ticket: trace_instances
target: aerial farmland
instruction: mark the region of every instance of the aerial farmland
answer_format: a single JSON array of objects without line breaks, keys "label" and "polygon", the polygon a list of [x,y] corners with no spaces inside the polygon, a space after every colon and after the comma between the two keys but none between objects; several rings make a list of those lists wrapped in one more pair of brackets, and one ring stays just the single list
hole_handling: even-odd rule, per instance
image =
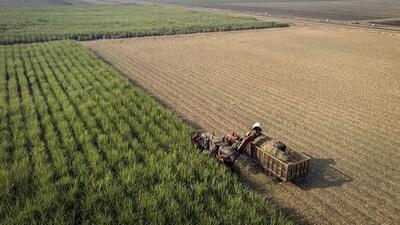
[{"label": "aerial farmland", "polygon": [[[398,25],[400,6],[396,1],[329,1],[299,1],[257,0],[250,2],[235,0],[162,0],[146,1],[116,0],[0,0],[0,224],[286,224],[397,224],[400,220],[400,85],[400,34]],[[283,182],[273,171],[279,168],[240,150],[243,143],[252,147],[258,144],[244,142],[256,128],[262,129],[262,136],[276,140],[284,146],[283,153],[294,150],[308,157],[306,176]],[[222,138],[223,144],[206,152],[192,137],[199,132]],[[224,162],[222,152],[227,147],[236,149],[234,163]],[[241,139],[229,139],[239,134]],[[294,162],[280,162],[291,166]]]},{"label": "aerial farmland", "polygon": [[[400,44],[398,36],[367,31],[356,31],[340,28],[308,27],[212,34],[107,41],[103,40],[84,43],[146,89],[193,122],[202,125],[205,129],[223,133],[235,131],[244,133],[251,121],[261,121],[268,127],[268,131],[315,158],[313,172],[307,180],[296,185],[273,184],[270,189],[264,189],[267,195],[277,197],[290,206],[302,205],[304,212],[312,217],[323,212],[327,223],[337,221],[364,224],[386,222],[398,219],[398,195],[394,191],[399,189],[399,172],[397,167],[399,142],[398,137],[400,108],[398,72],[400,68]],[[392,179],[384,179],[384,174]]]}]

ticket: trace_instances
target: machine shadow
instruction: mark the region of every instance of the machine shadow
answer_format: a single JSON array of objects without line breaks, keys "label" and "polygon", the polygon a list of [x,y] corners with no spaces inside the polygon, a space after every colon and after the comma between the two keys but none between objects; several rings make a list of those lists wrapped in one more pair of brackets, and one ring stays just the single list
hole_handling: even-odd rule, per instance
[{"label": "machine shadow", "polygon": [[[301,214],[295,209],[283,204],[272,194],[270,190],[272,186],[279,185],[280,181],[270,176],[267,176],[265,169],[253,158],[252,158],[246,154],[242,154],[239,158],[236,164],[232,167],[230,167],[232,173],[246,186],[260,194],[268,201],[273,205],[279,209],[277,210],[285,215],[285,216],[299,225],[310,225],[310,222]],[[255,177],[251,176],[255,174]]]},{"label": "machine shadow", "polygon": [[293,182],[296,186],[303,190],[310,190],[316,188],[322,188],[337,187],[341,186],[346,183],[353,181],[353,178],[337,169],[333,167],[336,163],[334,159],[330,158],[311,158],[311,164],[308,176],[302,179]]}]

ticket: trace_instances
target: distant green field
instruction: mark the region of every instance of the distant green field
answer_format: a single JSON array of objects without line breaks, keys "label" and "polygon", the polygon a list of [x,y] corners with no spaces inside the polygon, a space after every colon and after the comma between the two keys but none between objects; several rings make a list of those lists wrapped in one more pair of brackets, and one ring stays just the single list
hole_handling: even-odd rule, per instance
[{"label": "distant green field", "polygon": [[227,15],[202,12],[195,12],[168,6],[163,7],[159,7],[132,5],[114,5],[110,6],[104,5],[99,6],[89,5],[75,5],[71,6],[48,6],[26,7],[0,7],[0,44],[29,43],[64,39],[89,40],[107,38],[115,38],[145,36],[203,32],[222,31],[278,27],[288,26],[288,25],[271,22],[263,22],[248,18],[241,18]]},{"label": "distant green field", "polygon": [[22,45],[0,46],[0,217],[0,224],[231,224],[291,224],[266,201],[260,196],[248,190],[223,166],[198,151],[190,142],[189,135],[192,129],[170,111],[164,108],[143,91],[131,84],[128,80],[75,41],[57,41]]}]

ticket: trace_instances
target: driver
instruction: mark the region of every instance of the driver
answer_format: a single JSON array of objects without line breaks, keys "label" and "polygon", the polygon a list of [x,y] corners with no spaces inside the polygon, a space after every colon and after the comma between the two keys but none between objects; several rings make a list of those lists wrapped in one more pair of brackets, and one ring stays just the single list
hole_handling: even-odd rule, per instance
[{"label": "driver", "polygon": [[253,136],[254,139],[253,140],[258,137],[262,135],[262,131],[263,131],[261,124],[258,122],[257,122],[253,124],[252,129],[252,130],[247,133],[246,132],[246,137]]}]

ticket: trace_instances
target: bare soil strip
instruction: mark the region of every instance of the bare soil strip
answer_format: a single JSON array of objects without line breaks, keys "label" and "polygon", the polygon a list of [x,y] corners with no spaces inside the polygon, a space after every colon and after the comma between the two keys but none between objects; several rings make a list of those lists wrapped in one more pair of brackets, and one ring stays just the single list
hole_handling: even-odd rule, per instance
[{"label": "bare soil strip", "polygon": [[306,1],[270,1],[260,2],[242,1],[222,3],[215,2],[203,3],[194,2],[193,5],[211,8],[235,10],[245,12],[268,14],[268,15],[294,18],[292,17],[319,19],[324,20],[326,19],[333,20],[349,21],[354,20],[365,20],[389,18],[398,17],[400,12],[400,5],[399,1],[393,0],[328,0],[311,0]]},{"label": "bare soil strip", "polygon": [[400,35],[362,30],[356,30],[334,27],[306,26],[286,29],[174,36],[83,42],[140,85],[186,118],[207,129],[221,134],[233,131],[244,132],[255,120],[264,123],[271,135],[280,138],[292,147],[305,152],[313,157],[311,173],[307,179],[294,183],[278,183],[244,165],[242,167],[250,185],[283,207],[294,209],[314,224],[393,224],[400,219],[400,170],[398,166],[400,159],[400,75]]}]

